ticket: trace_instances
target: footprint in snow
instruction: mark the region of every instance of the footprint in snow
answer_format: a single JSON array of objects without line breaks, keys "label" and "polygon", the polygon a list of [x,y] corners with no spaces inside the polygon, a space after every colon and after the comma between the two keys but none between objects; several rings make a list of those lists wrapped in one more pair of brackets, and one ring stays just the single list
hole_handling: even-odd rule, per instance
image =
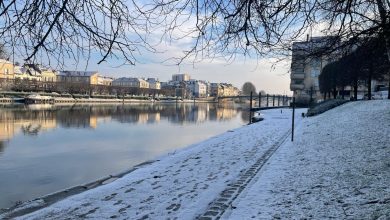
[{"label": "footprint in snow", "polygon": [[114,206],[121,204],[123,201],[124,200],[119,200],[112,205],[116,205]]},{"label": "footprint in snow", "polygon": [[115,197],[117,194],[118,193],[114,193],[110,195],[105,197],[105,198],[100,201],[108,201]]},{"label": "footprint in snow", "polygon": [[175,211],[179,210],[181,206],[181,204],[172,204],[166,208],[166,210],[170,210]]}]

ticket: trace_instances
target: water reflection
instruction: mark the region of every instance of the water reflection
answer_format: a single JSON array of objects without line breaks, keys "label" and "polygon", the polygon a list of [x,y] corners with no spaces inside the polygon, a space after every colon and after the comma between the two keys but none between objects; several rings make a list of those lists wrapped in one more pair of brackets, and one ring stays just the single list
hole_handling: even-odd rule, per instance
[{"label": "water reflection", "polygon": [[246,120],[241,120],[241,107],[233,104],[179,104],[142,104],[108,105],[0,105],[0,208],[8,207],[17,201],[23,201],[66,188],[98,179],[104,176],[126,170],[135,165],[175,150],[203,140],[244,124]]},{"label": "water reflection", "polygon": [[5,145],[3,141],[0,141],[0,154],[4,152],[5,148]]},{"label": "water reflection", "polygon": [[[203,103],[199,104],[148,104],[126,105],[30,105],[26,106],[22,105],[9,105],[0,107],[0,141],[9,140],[19,131],[25,135],[35,136],[42,132],[54,129],[59,126],[63,128],[89,128],[94,129],[98,127],[100,122],[116,121],[120,123],[143,124],[153,124],[165,120],[174,124],[201,123],[206,121],[229,120],[238,114],[239,108],[233,104],[216,104]],[[4,145],[2,142],[1,148],[3,151]]]}]

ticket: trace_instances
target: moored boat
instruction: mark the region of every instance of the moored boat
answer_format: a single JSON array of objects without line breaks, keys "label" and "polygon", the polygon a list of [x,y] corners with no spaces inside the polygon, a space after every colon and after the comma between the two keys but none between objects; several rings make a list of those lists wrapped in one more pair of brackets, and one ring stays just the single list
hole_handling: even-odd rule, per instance
[{"label": "moored boat", "polygon": [[38,94],[34,94],[27,96],[25,99],[25,103],[28,104],[39,104],[50,103],[54,103],[54,98],[50,96],[42,96]]}]

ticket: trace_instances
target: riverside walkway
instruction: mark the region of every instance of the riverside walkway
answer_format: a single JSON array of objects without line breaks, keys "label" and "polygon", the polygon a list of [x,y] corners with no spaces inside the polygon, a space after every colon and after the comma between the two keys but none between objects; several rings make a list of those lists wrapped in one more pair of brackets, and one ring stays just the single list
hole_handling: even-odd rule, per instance
[{"label": "riverside walkway", "polygon": [[[241,188],[245,187],[261,165],[259,161],[266,154],[268,158],[279,143],[287,136],[291,126],[291,110],[267,110],[265,114],[266,119],[261,122],[228,131],[220,135],[160,158],[156,162],[141,167],[111,183],[70,197],[30,214],[20,217],[20,219],[58,219],[69,218],[76,219],[83,218],[158,219],[162,216],[167,219],[192,219],[205,214],[212,203],[232,186],[238,184]],[[16,211],[26,208],[30,208],[35,205],[40,206],[45,206],[43,201],[36,200],[22,205]],[[12,211],[0,217],[12,217]]]},{"label": "riverside walkway", "polygon": [[[215,137],[160,158],[156,162],[146,165],[111,183],[68,198],[32,213],[18,217],[17,219],[108,219],[227,219],[390,219],[390,191],[388,185],[390,178],[389,158],[390,100],[366,101],[348,103],[311,118],[302,118],[300,113],[306,110],[296,110],[296,134],[294,143],[289,141],[289,133],[291,117],[291,109],[261,111],[266,115],[264,121],[232,130]],[[30,207],[43,202],[38,200],[20,205],[20,209]],[[9,218],[13,213],[4,213],[0,218]]]}]

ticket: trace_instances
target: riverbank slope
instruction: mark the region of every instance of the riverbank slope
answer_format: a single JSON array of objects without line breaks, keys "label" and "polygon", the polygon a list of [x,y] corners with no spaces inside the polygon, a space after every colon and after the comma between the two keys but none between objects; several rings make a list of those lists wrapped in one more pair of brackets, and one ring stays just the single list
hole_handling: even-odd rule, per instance
[{"label": "riverbank slope", "polygon": [[234,208],[225,214],[222,219],[319,219],[390,219],[390,100],[381,101],[365,101],[348,103],[317,116],[303,121],[299,127],[294,143],[288,142],[279,148],[268,165],[254,178],[253,185],[247,188],[233,204]]}]

